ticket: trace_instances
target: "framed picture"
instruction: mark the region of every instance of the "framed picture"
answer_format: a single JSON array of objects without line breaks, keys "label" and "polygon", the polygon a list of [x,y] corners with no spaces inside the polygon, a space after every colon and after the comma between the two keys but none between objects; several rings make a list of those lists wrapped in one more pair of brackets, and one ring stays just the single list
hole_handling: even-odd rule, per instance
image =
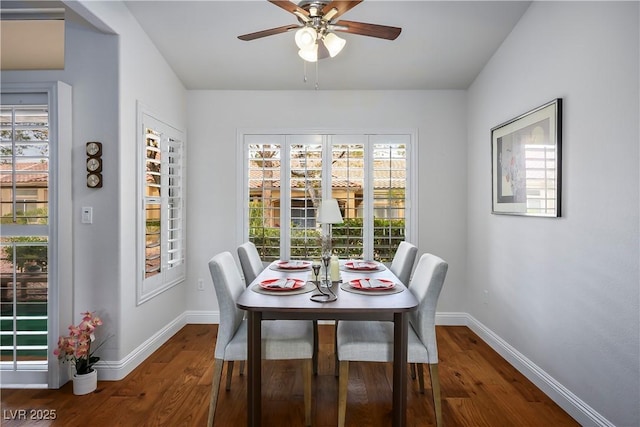
[{"label": "framed picture", "polygon": [[507,122],[491,129],[492,151],[492,214],[498,214],[551,217],[559,217],[561,213],[561,133],[562,99],[558,98]]}]

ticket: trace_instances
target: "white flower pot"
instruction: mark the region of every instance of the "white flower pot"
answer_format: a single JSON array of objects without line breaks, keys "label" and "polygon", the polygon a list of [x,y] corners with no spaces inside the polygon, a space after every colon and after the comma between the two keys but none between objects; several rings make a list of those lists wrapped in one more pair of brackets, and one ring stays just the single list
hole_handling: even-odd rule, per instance
[{"label": "white flower pot", "polygon": [[75,374],[73,376],[73,395],[84,395],[93,392],[97,387],[97,370],[93,369],[94,370],[89,373],[81,375]]}]

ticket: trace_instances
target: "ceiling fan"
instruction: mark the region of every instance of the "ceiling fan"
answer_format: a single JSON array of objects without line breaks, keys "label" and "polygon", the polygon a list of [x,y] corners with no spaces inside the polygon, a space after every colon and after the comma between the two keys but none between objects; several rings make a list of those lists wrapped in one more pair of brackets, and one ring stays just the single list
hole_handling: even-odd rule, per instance
[{"label": "ceiling fan", "polygon": [[295,40],[299,48],[299,55],[308,62],[315,62],[319,59],[336,56],[342,49],[347,42],[333,32],[342,32],[391,40],[395,40],[401,32],[401,28],[367,23],[343,20],[336,21],[340,16],[362,2],[362,0],[352,1],[306,0],[301,1],[297,4],[287,0],[267,0],[271,3],[291,13],[297,17],[299,24],[292,24],[238,36],[239,40],[249,41],[264,37],[282,33],[297,29]]}]

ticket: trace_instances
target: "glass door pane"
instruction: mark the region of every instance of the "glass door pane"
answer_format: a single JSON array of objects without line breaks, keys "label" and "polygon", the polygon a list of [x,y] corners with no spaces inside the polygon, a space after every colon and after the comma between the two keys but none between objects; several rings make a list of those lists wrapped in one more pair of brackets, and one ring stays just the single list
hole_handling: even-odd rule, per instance
[{"label": "glass door pane", "polygon": [[405,240],[406,220],[405,208],[407,173],[407,143],[403,140],[405,136],[394,137],[390,136],[383,137],[379,136],[373,142],[373,186],[374,244],[375,258],[382,262],[391,262],[399,243]]},{"label": "glass door pane", "polygon": [[291,144],[289,150],[289,177],[290,221],[290,258],[296,259],[320,258],[320,228],[316,221],[316,212],[322,198],[323,163],[322,158],[323,150],[322,137],[315,135],[297,135],[291,137]]},{"label": "glass door pane", "polygon": [[49,353],[47,344],[48,332],[47,328],[49,291],[48,287],[49,181],[49,117],[47,105],[2,105],[0,113],[0,208],[2,228],[2,237],[0,241],[0,327],[0,367],[5,375],[9,372],[46,371]]},{"label": "glass door pane", "polygon": [[333,252],[341,258],[364,258],[364,226],[363,219],[365,180],[365,136],[359,136],[349,135],[347,136],[334,136],[332,140],[331,151],[332,158],[331,177],[332,198],[337,199],[343,218],[343,224],[336,224],[332,225],[333,247]]},{"label": "glass door pane", "polygon": [[255,244],[263,260],[268,261],[279,259],[280,255],[280,188],[281,144],[277,135],[272,142],[267,138],[257,138],[255,145],[251,140],[248,146],[246,161],[248,165],[249,208],[249,240]]}]

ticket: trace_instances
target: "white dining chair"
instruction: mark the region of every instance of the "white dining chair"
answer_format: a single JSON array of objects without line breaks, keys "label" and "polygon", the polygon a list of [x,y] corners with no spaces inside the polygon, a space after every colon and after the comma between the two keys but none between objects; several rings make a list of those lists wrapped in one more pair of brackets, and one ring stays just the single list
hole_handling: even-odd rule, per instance
[{"label": "white dining chair", "polygon": [[[246,290],[236,264],[230,252],[223,252],[213,257],[208,263],[220,311],[220,320],[214,354],[214,369],[208,420],[208,427],[213,426],[224,362],[228,361],[227,372],[227,391],[230,387],[229,377],[233,367],[233,361],[245,361],[247,357],[247,322],[244,311],[238,308],[236,303],[241,294]],[[303,361],[303,384],[305,415],[305,426],[311,426],[311,400],[312,358],[314,349],[313,334],[313,325],[311,321],[291,320],[274,320],[261,323],[263,359],[277,360],[299,359]]]},{"label": "white dining chair", "polygon": [[[417,254],[417,247],[409,242],[403,241],[399,244],[389,269],[400,281],[403,285],[407,286],[409,282]],[[339,365],[336,352],[335,357],[335,376],[339,377]],[[415,366],[411,365],[412,378],[415,378]],[[337,348],[337,343],[335,345]]]},{"label": "white dining chair", "polygon": [[404,241],[399,244],[391,264],[389,268],[394,275],[399,279],[401,283],[407,286],[409,282],[417,254],[417,247],[409,242]]},{"label": "white dining chair", "polygon": [[[245,281],[245,286],[249,286],[264,269],[265,267],[260,255],[254,243],[249,241],[244,243],[237,248],[237,252]],[[242,376],[244,369],[244,361],[240,362],[239,372]],[[228,375],[227,381],[228,385],[232,377]]]},{"label": "white dining chair", "polygon": [[237,248],[237,252],[245,281],[245,285],[249,286],[255,279],[265,268],[260,255],[254,243],[249,241],[244,243]]},{"label": "white dining chair", "polygon": [[[409,242],[402,241],[397,249],[389,269],[399,278],[400,282],[407,286],[410,282],[411,275],[417,254],[417,247]],[[415,364],[409,364],[412,379],[416,379],[416,372],[417,368]]]},{"label": "white dining chair", "polygon": [[[249,286],[262,271],[264,270],[265,266],[257,249],[254,243],[249,241],[244,243],[237,248],[238,255],[245,280],[245,285]],[[314,329],[314,342],[313,371],[316,375],[318,371],[318,325],[317,321],[313,321]],[[242,375],[244,368],[244,363],[241,361],[240,368],[240,374]]]},{"label": "white dining chair", "polygon": [[[433,254],[423,254],[420,258],[413,276],[406,292],[412,292],[419,302],[417,310],[409,313],[407,360],[410,363],[417,363],[419,368],[420,390],[424,394],[423,364],[429,364],[436,425],[442,427],[442,417],[438,368],[438,357],[435,324],[436,305],[448,270],[448,263]],[[394,327],[392,322],[384,321],[340,321],[337,328],[337,354],[339,362],[338,426],[343,427],[345,423],[349,369],[349,362],[354,361],[377,362],[393,362]]]}]

